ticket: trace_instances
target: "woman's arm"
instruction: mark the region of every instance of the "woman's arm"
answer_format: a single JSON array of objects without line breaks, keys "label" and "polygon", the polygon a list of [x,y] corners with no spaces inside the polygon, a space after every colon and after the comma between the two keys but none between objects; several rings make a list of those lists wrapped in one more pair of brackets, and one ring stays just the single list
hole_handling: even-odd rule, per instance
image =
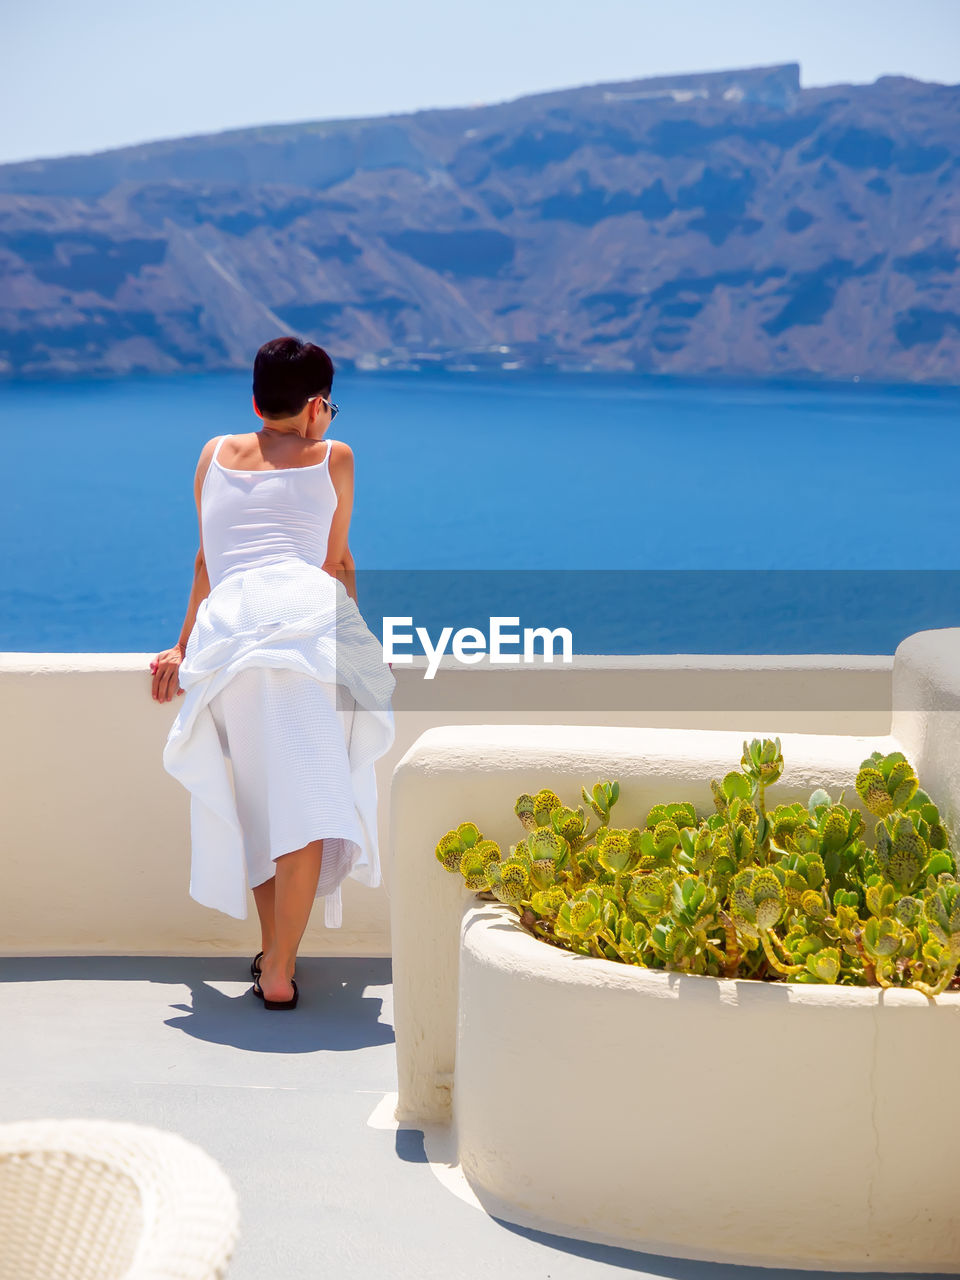
[{"label": "woman's arm", "polygon": [[203,550],[201,496],[203,482],[219,437],[215,437],[204,446],[197,464],[194,483],[194,492],[199,528],[199,547],[195,560],[193,580],[185,619],[177,645],[159,654],[151,665],[153,675],[152,696],[155,700],[168,701],[183,690],[179,688],[179,667],[195,622],[200,603],[210,592],[210,584]]},{"label": "woman's arm", "polygon": [[358,604],[355,572],[356,566],[348,545],[348,536],[354,497],[354,458],[352,449],[345,441],[330,442],[329,449],[336,445],[329,459],[330,476],[338,497],[338,503],[331,524],[323,569],[343,582],[347,594]]},{"label": "woman's arm", "polygon": [[168,701],[183,690],[179,688],[179,666],[183,659],[190,634],[193,628],[200,603],[210,592],[209,579],[201,547],[195,559],[194,575],[187,612],[179,640],[175,646],[159,654],[151,665],[153,676],[152,696],[155,700]]},{"label": "woman's arm", "polygon": [[184,652],[195,622],[198,609],[201,602],[210,592],[210,584],[206,565],[201,547],[195,559],[194,576],[186,615],[177,646]]}]

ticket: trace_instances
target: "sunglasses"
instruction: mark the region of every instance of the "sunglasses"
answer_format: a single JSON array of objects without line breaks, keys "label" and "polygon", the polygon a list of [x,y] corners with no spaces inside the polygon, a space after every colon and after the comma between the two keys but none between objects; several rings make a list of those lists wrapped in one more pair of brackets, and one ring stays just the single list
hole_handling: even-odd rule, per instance
[{"label": "sunglasses", "polygon": [[326,405],[329,409],[331,413],[331,423],[339,411],[339,406],[336,404],[319,395],[316,396],[309,397],[308,402],[315,400],[320,400],[322,404]]}]

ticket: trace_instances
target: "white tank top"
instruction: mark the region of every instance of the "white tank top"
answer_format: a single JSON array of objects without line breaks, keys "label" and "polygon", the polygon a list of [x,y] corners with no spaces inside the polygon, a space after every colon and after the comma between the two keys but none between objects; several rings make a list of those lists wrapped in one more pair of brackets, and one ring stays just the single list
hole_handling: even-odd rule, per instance
[{"label": "white tank top", "polygon": [[216,447],[201,488],[201,520],[204,556],[211,590],[224,578],[245,569],[295,558],[322,568],[325,561],[331,523],[338,501],[328,466],[332,443],[329,439],[323,462],[309,466],[256,471],[225,468],[217,459],[225,435]]}]

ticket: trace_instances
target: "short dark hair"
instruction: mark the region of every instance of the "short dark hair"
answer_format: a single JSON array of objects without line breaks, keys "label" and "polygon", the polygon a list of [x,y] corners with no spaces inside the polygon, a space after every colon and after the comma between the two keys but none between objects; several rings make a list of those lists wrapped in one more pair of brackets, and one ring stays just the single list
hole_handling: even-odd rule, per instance
[{"label": "short dark hair", "polygon": [[255,358],[253,370],[253,394],[258,408],[263,416],[277,418],[294,416],[302,410],[310,398],[318,394],[328,396],[332,388],[334,369],[330,356],[320,347],[292,336],[281,336],[262,345]]}]

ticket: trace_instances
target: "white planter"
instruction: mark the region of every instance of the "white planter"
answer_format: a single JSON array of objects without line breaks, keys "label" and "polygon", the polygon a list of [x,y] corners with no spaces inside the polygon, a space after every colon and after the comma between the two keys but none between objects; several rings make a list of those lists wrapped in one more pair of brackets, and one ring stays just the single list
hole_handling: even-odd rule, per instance
[{"label": "white planter", "polygon": [[673,1256],[751,1264],[826,1269],[960,1273],[960,1224],[954,1168],[960,1137],[955,1077],[960,1061],[960,993],[943,994],[933,1003],[916,991],[721,979],[667,973],[573,954],[537,940],[500,904],[467,905],[460,928],[459,998],[453,1119],[461,1169],[487,1211],[565,1234]]},{"label": "white planter", "polygon": [[[960,1131],[954,1076],[960,1066],[960,995],[941,995],[934,1006],[917,992],[680,976],[574,955],[532,938],[504,906],[478,903],[459,877],[442,871],[432,853],[442,833],[469,817],[505,849],[522,834],[512,810],[517,795],[546,786],[571,799],[599,777],[622,782],[616,821],[645,813],[655,802],[688,799],[702,815],[714,808],[708,781],[737,766],[744,738],[773,735],[745,720],[741,730],[497,724],[434,726],[416,740],[396,767],[391,794],[391,918],[398,1089],[394,1120],[429,1132],[443,1177],[457,1164],[483,1208],[506,1219],[564,1235],[680,1257],[815,1269],[960,1273],[960,1220],[953,1167]],[[853,805],[859,763],[872,752],[905,751],[951,829],[960,831],[960,627],[913,634],[898,646],[893,665],[889,733],[869,736],[783,732],[784,773],[770,801],[805,801],[818,785]]]}]

